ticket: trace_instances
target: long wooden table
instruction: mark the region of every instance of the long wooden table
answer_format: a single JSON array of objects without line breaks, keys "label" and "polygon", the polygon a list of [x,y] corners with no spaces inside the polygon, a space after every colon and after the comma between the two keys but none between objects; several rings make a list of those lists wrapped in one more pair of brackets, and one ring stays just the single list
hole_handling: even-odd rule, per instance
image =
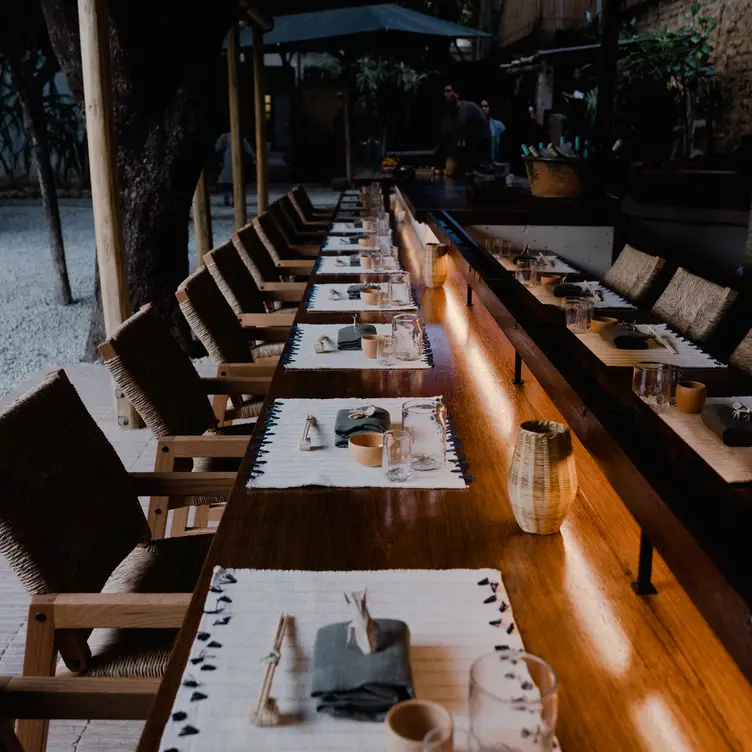
[{"label": "long wooden table", "polygon": [[[745,681],[679,590],[666,597],[655,614],[631,591],[626,567],[636,545],[637,528],[588,455],[577,446],[581,491],[560,536],[526,536],[515,524],[507,497],[506,478],[518,424],[525,419],[561,417],[536,383],[512,388],[513,350],[484,306],[465,307],[466,278],[451,261],[449,279],[442,290],[423,290],[414,233],[407,229],[402,236],[401,257],[415,280],[435,359],[434,369],[417,371],[308,372],[277,370],[266,402],[282,397],[379,397],[444,395],[476,478],[467,491],[322,488],[248,491],[241,480],[249,468],[244,464],[217,532],[138,749],[156,750],[193,642],[213,566],[324,570],[410,568],[499,567],[527,648],[552,663],[562,682],[559,736],[565,749],[581,751],[665,749],[665,726],[655,721],[656,713],[677,726],[692,749],[737,749],[751,732],[752,700]],[[307,313],[301,305],[296,320],[313,323],[349,322],[349,315]],[[686,667],[701,663],[708,650],[714,661],[713,671],[700,677]],[[670,652],[666,644],[679,638],[662,624],[668,623],[688,632]],[[716,704],[712,697],[728,693],[736,699],[732,705]],[[392,314],[363,314],[363,321],[389,321]],[[336,280],[312,277],[311,283]]]}]

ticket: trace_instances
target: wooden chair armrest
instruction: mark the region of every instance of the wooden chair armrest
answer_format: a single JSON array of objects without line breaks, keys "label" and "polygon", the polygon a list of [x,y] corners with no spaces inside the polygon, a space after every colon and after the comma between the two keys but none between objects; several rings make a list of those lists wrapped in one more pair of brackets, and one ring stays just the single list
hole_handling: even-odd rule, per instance
[{"label": "wooden chair armrest", "polygon": [[270,283],[276,286],[276,289],[268,289],[266,283],[261,293],[262,296],[265,301],[273,301],[299,303],[303,297],[305,289],[307,283],[301,282],[294,282],[292,283]]},{"label": "wooden chair armrest", "polygon": [[290,312],[270,314],[247,314],[249,313],[240,314],[238,318],[243,327],[288,327],[292,326],[295,320],[296,312],[290,310]]},{"label": "wooden chair armrest", "polygon": [[214,395],[241,395],[245,394],[262,395],[268,391],[271,381],[271,375],[238,378],[229,376],[221,377],[205,377],[200,380],[205,389],[207,394]]},{"label": "wooden chair armrest", "polygon": [[252,341],[271,342],[285,342],[290,336],[291,332],[289,327],[245,327],[243,331],[247,338]]},{"label": "wooden chair armrest", "polygon": [[229,472],[131,472],[130,476],[134,484],[138,496],[229,496],[238,473]]},{"label": "wooden chair armrest", "polygon": [[308,244],[292,244],[290,247],[302,256],[307,257],[314,257],[319,255],[320,251],[320,244],[306,243]]},{"label": "wooden chair armrest", "polygon": [[315,267],[316,261],[315,259],[305,259],[295,260],[290,259],[286,260],[280,260],[276,265],[280,270],[282,272],[294,275],[310,275]]},{"label": "wooden chair armrest", "polygon": [[144,720],[148,715],[162,679],[128,678],[110,678],[79,676],[41,677],[13,676],[14,677],[0,677],[0,715],[16,719],[80,719],[82,715],[89,719],[124,720]]},{"label": "wooden chair armrest", "polygon": [[231,458],[241,458],[245,456],[250,439],[250,435],[230,435],[226,436],[214,434],[209,434],[201,436],[164,436],[159,439],[158,451],[164,446],[175,458],[198,457]]},{"label": "wooden chair armrest", "polygon": [[177,628],[182,625],[193,593],[67,593],[61,594],[37,596],[31,600],[30,615],[38,608],[43,612],[51,611],[55,629],[132,628]]},{"label": "wooden chair armrest", "polygon": [[306,288],[307,284],[306,282],[265,282],[261,287],[261,292],[277,292],[296,291],[302,295]]},{"label": "wooden chair armrest", "polygon": [[251,377],[273,377],[276,370],[276,364],[258,363],[247,363],[225,363],[217,366],[217,377],[240,377],[244,378]]}]

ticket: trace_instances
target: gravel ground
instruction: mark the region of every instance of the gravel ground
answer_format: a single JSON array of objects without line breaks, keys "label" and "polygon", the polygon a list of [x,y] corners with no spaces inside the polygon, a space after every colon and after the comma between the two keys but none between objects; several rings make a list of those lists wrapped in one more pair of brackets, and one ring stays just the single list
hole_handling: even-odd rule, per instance
[{"label": "gravel ground", "polygon": [[[95,265],[95,247],[92,209],[90,201],[83,199],[61,199],[61,215],[69,274],[75,303],[69,307],[54,303],[54,274],[41,202],[35,201],[11,201],[0,204],[0,399],[21,382],[42,369],[52,370],[56,367],[81,361],[88,331],[93,292]],[[213,196],[212,217],[215,243],[229,237],[233,230],[232,208],[223,206],[221,197]],[[337,194],[327,189],[317,189],[313,198],[322,204],[333,204]],[[189,244],[192,269],[196,263],[195,237],[191,223]],[[248,216],[255,216],[255,196],[249,192]],[[271,187],[272,201],[281,194],[282,188]]]}]

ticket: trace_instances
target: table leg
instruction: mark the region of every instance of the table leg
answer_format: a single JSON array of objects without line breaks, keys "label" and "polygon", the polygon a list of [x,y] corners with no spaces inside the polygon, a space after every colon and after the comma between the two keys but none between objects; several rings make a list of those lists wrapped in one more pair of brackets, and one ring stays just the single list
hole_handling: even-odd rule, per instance
[{"label": "table leg", "polygon": [[472,287],[468,284],[467,287],[467,300],[466,305],[469,307],[473,305],[472,295],[473,293]]},{"label": "table leg", "polygon": [[514,373],[514,378],[512,382],[513,385],[520,385],[524,383],[522,377],[521,368],[522,370],[522,360],[518,353],[515,350]]},{"label": "table leg", "polygon": [[658,593],[651,580],[652,572],[653,552],[654,548],[652,543],[645,533],[641,531],[640,538],[640,542],[637,581],[632,583],[633,590],[639,595],[651,595]]}]

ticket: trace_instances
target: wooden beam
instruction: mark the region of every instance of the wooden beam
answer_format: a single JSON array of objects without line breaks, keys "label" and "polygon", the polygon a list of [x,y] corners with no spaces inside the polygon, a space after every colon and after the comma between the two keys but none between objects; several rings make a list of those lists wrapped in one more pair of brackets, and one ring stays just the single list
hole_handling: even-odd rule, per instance
[{"label": "wooden beam", "polygon": [[[117,175],[111,68],[109,46],[107,0],[78,0],[78,8],[86,122],[97,257],[106,336],[110,336],[131,314],[125,264],[124,242]],[[136,411],[119,392],[115,392],[117,421],[123,427],[138,428],[143,425]]]},{"label": "wooden beam", "polygon": [[247,224],[245,181],[245,171],[244,167],[245,157],[240,113],[239,76],[239,34],[237,25],[230,30],[227,38],[228,84],[231,142],[232,172],[234,208],[235,229],[239,230]]},{"label": "wooden beam", "polygon": [[205,171],[201,171],[194,194],[192,207],[197,246],[198,262],[200,267],[204,265],[204,255],[210,251],[213,245],[210,203],[206,180]]},{"label": "wooden beam", "polygon": [[258,214],[260,214],[268,209],[269,202],[268,185],[268,156],[266,134],[266,114],[265,103],[263,30],[258,24],[252,23],[253,39],[253,66],[254,88],[254,103],[256,146],[257,198]]},{"label": "wooden beam", "polygon": [[56,629],[97,628],[179,628],[182,624],[193,593],[100,593],[82,594],[76,593],[55,595],[53,607]]},{"label": "wooden beam", "polygon": [[621,0],[604,0],[603,4],[601,45],[599,60],[597,104],[595,127],[596,142],[598,149],[597,160],[599,191],[604,193],[607,188],[611,149],[611,142],[614,120],[614,101],[616,86],[617,65],[619,53],[619,35],[621,19]]}]

